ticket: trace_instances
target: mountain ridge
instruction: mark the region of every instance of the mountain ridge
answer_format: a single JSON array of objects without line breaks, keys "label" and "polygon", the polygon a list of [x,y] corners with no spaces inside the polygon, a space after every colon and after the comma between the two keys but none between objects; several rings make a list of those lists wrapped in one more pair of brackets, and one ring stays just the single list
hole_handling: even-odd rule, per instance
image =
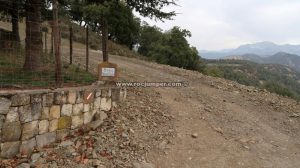
[{"label": "mountain ridge", "polygon": [[300,45],[295,45],[287,44],[279,45],[272,42],[270,42],[264,41],[266,42],[261,42],[250,44],[241,45],[235,49],[228,49],[217,51],[210,51],[200,50],[199,52],[200,56],[201,56],[208,59],[217,59],[230,55],[239,55],[250,54],[254,54],[258,55],[262,57],[266,57],[271,56],[279,52],[283,52],[298,55],[300,55]]},{"label": "mountain ridge", "polygon": [[294,69],[299,72],[300,72],[300,56],[283,52],[279,52],[269,57],[262,57],[258,55],[254,54],[253,54],[233,55],[224,57],[220,59],[224,59],[241,60],[245,60],[250,61],[261,64],[278,64],[287,66]]}]

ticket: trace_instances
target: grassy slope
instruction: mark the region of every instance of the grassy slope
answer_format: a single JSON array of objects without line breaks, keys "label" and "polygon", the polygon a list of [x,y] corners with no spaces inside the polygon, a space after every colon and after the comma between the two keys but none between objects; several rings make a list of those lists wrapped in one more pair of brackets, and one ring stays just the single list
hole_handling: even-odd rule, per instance
[{"label": "grassy slope", "polygon": [[[0,51],[0,87],[10,87],[15,86],[24,88],[29,87],[50,87],[54,85],[55,80],[54,61],[52,56],[48,54],[43,53],[43,67],[42,71],[38,72],[27,72],[22,69],[24,62],[24,47],[8,51]],[[69,66],[67,62],[64,62],[63,71],[64,85],[69,86],[74,86],[92,83],[97,80],[96,76],[86,72],[73,65]],[[23,47],[25,43],[25,23],[23,22],[19,24],[20,28],[20,33],[21,43]],[[7,30],[11,30],[11,26],[10,23],[4,22],[0,22],[0,27]],[[68,49],[69,43],[68,39],[62,39],[62,50]],[[73,46],[76,49],[81,49],[85,48],[85,45],[80,43],[74,42]],[[48,51],[50,51],[50,45],[51,37],[49,33],[47,40],[48,46]]]},{"label": "grassy slope", "polygon": [[[30,72],[25,72],[22,70],[22,66],[24,63],[24,48],[22,49],[14,50],[8,53],[9,52],[0,51],[0,87],[5,87],[7,86],[16,85],[24,87],[29,86],[40,86],[44,87],[53,85],[54,81],[54,63],[52,58],[48,55],[44,55],[44,70],[41,72],[32,73]],[[65,65],[63,70],[64,74],[64,82],[68,85],[73,85],[90,83],[96,80],[96,77],[82,70],[77,67],[68,65],[68,60],[65,60],[64,65]],[[72,24],[74,33],[73,48],[74,50],[79,49],[85,49],[85,38],[86,34],[85,29],[75,24]],[[110,41],[109,42],[108,46],[109,48],[109,53],[112,54],[129,57],[141,57],[140,55],[128,49],[128,47],[116,44]],[[64,51],[69,51],[69,24],[66,22],[62,22],[60,26],[61,26],[61,33],[62,37],[61,42],[61,49],[64,54]],[[96,50],[101,49],[101,40],[100,36],[90,30],[90,41],[89,43],[91,48]],[[19,24],[20,35],[21,41],[22,46],[25,46],[26,28],[24,21]],[[48,28],[47,44],[48,54],[50,51],[51,45],[51,29],[48,23],[45,22],[42,24]],[[11,24],[7,22],[0,22],[0,28],[8,30],[11,30]],[[44,32],[43,34],[43,42],[44,40]]]}]

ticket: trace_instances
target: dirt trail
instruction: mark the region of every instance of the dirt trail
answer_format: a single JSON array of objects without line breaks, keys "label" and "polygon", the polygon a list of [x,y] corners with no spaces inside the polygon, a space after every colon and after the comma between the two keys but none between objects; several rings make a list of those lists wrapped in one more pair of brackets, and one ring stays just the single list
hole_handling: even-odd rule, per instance
[{"label": "dirt trail", "polygon": [[[160,149],[155,149],[149,154],[147,159],[157,167],[162,168],[176,167],[177,168],[222,167],[226,168],[245,167],[254,167],[291,168],[300,167],[300,118],[292,115],[300,113],[300,106],[298,102],[265,92],[256,90],[255,88],[242,86],[230,81],[205,76],[199,73],[143,61],[135,59],[116,56],[111,56],[109,61],[118,64],[121,70],[121,79],[129,81],[142,81],[157,82],[168,81],[172,82],[177,81],[184,81],[189,83],[189,87],[177,88],[155,88],[162,96],[161,101],[167,105],[170,109],[171,113],[175,118],[177,136],[161,153]],[[91,70],[96,72],[96,66],[99,61],[100,54],[95,51],[91,51]],[[75,60],[78,62],[84,62],[84,58],[78,56],[85,52],[78,50],[75,54]],[[193,138],[191,134],[198,134],[197,138]]]}]

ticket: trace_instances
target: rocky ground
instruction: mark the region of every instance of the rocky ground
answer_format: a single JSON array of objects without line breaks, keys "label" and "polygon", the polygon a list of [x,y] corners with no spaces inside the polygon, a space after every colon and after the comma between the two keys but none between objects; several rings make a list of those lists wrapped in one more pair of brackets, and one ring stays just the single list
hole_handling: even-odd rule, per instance
[{"label": "rocky ground", "polygon": [[[74,133],[66,141],[61,142],[27,157],[23,156],[13,160],[5,160],[0,163],[5,167],[18,165],[23,162],[23,167],[29,166],[54,167],[104,167],[165,168],[174,167],[174,168],[227,167],[238,168],[242,167],[287,168],[300,167],[300,103],[296,101],[270,93],[266,91],[244,86],[231,81],[205,76],[199,73],[139,60],[115,56],[111,56],[110,61],[118,64],[121,71],[121,81],[171,82],[182,81],[189,83],[188,87],[174,88],[129,88],[127,101],[120,105],[111,112],[103,126],[93,131],[87,132],[83,129]],[[94,60],[90,66],[92,71],[96,71],[99,60],[99,53],[92,51],[90,60]],[[84,51],[78,50],[75,54],[75,62],[84,62],[82,55]]]},{"label": "rocky ground", "polygon": [[147,89],[129,89],[126,101],[116,107],[110,112],[107,120],[98,129],[89,131],[84,127],[75,131],[62,142],[58,142],[42,150],[36,151],[30,156],[20,155],[14,159],[10,160],[4,160],[0,161],[1,167],[17,167],[21,168],[34,167],[38,167],[42,168],[47,167],[96,167],[100,168],[111,167],[138,167],[142,165],[151,165],[147,159],[147,155],[150,150],[156,148],[164,148],[175,136],[175,131],[173,127],[173,118],[170,114],[166,106],[161,103],[161,97],[160,93]]}]

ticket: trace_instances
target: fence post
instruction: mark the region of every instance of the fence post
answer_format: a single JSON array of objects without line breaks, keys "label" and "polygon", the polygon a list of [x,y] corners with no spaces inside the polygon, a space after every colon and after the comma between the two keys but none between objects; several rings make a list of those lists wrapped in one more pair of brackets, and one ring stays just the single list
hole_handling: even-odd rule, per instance
[{"label": "fence post", "polygon": [[69,28],[70,32],[70,36],[69,34],[70,38],[70,40],[69,38],[70,42],[70,64],[74,63],[73,62],[73,29],[71,24],[70,26],[70,30]]},{"label": "fence post", "polygon": [[44,44],[45,42],[45,53],[47,54],[48,53],[47,46],[47,31],[45,31],[45,37],[44,42],[45,40]]},{"label": "fence post", "polygon": [[50,51],[52,56],[53,56],[54,50],[54,29],[53,31],[54,27],[53,29],[54,25],[53,27],[53,22],[52,20],[51,27],[51,51]]},{"label": "fence post", "polygon": [[86,30],[86,71],[88,71],[89,65],[89,28],[87,25]]},{"label": "fence post", "polygon": [[53,30],[54,38],[55,52],[56,68],[55,72],[56,84],[58,87],[61,87],[63,83],[62,76],[62,68],[60,53],[60,34],[58,24],[58,4],[57,0],[53,0]]},{"label": "fence post", "polygon": [[108,62],[108,50],[107,46],[108,40],[108,26],[106,18],[102,17],[102,48],[103,58],[103,62]]}]

